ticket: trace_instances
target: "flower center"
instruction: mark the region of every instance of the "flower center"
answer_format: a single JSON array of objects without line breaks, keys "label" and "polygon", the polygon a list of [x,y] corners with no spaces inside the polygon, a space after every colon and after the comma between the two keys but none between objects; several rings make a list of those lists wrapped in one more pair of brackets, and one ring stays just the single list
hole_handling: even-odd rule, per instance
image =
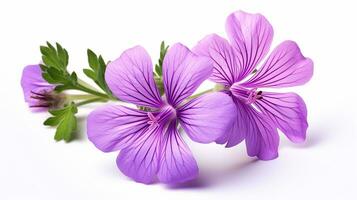
[{"label": "flower center", "polygon": [[173,107],[169,105],[165,105],[157,112],[148,112],[149,121],[147,123],[153,126],[165,125],[166,124],[172,120],[176,118],[176,111]]},{"label": "flower center", "polygon": [[258,91],[258,89],[256,88],[251,89],[240,86],[238,83],[234,83],[230,88],[230,90],[233,95],[234,96],[243,101],[247,104],[251,104],[255,102],[255,101],[263,98],[262,93],[262,91]]}]

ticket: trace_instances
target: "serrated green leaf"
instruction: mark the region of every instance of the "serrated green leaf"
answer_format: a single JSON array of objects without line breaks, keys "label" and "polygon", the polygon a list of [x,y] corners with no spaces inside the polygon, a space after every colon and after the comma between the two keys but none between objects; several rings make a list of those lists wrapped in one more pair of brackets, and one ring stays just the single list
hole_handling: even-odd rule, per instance
[{"label": "serrated green leaf", "polygon": [[48,83],[52,84],[56,84],[58,82],[54,80],[48,73],[44,72],[43,74],[42,72],[42,76]]},{"label": "serrated green leaf", "polygon": [[40,64],[40,67],[42,71],[46,71],[48,68],[48,67],[42,64]]},{"label": "serrated green leaf", "polygon": [[88,77],[94,80],[96,79],[96,75],[92,70],[88,69],[83,69],[84,74]]},{"label": "serrated green leaf", "polygon": [[70,79],[72,83],[72,85],[75,85],[77,83],[78,79],[77,74],[74,72],[73,71],[70,77]]},{"label": "serrated green leaf", "polygon": [[88,77],[94,81],[101,89],[109,95],[111,95],[111,92],[105,81],[105,75],[106,65],[104,60],[102,56],[101,55],[97,56],[92,50],[89,49],[87,50],[88,62],[90,69],[84,69],[83,71],[87,77]]},{"label": "serrated green leaf", "polygon": [[160,45],[160,57],[158,61],[158,64],[155,65],[155,72],[160,78],[162,75],[162,69],[163,61],[169,47],[168,44],[167,46],[163,40]]},{"label": "serrated green leaf", "polygon": [[161,76],[162,75],[162,71],[161,71],[159,66],[157,63],[155,66],[155,71],[158,76]]},{"label": "serrated green leaf", "polygon": [[60,120],[60,118],[54,117],[49,117],[49,118],[45,120],[43,124],[47,126],[55,126],[59,124]]},{"label": "serrated green leaf", "polygon": [[74,89],[76,88],[72,85],[58,85],[55,87],[55,91],[59,93],[66,90]]},{"label": "serrated green leaf", "polygon": [[57,127],[54,139],[58,141],[61,140],[70,141],[72,137],[72,133],[76,130],[77,124],[77,120],[75,116],[78,110],[77,109],[76,104],[72,103],[61,109],[55,110],[51,110],[49,111],[53,116],[47,119],[44,123],[44,125],[51,126],[57,126]]},{"label": "serrated green leaf", "polygon": [[62,47],[59,43],[56,43],[57,53],[58,57],[60,58],[59,61],[60,61],[62,66],[66,67],[68,64],[68,56],[69,58],[67,51],[63,48]]},{"label": "serrated green leaf", "polygon": [[44,46],[40,46],[40,50],[41,54],[45,55],[47,55],[45,56],[50,55],[50,51],[48,47]]},{"label": "serrated green leaf", "polygon": [[90,67],[91,68],[95,71],[97,71],[99,63],[98,64],[98,59],[97,55],[92,51],[93,50],[87,49],[88,62]]},{"label": "serrated green leaf", "polygon": [[61,81],[63,77],[61,71],[60,71],[57,69],[53,67],[47,69],[47,73],[55,80]]},{"label": "serrated green leaf", "polygon": [[44,64],[48,67],[53,67],[58,69],[59,70],[65,71],[67,67],[68,63],[68,59],[69,57],[67,51],[58,43],[56,43],[56,48],[48,42],[46,42],[47,46],[42,46],[40,47],[40,51],[42,55],[42,60]]}]

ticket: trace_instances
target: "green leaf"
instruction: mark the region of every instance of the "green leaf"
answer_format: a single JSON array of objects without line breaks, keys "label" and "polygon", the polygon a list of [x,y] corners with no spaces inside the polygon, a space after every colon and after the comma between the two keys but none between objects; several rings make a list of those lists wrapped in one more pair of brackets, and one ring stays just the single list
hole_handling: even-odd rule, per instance
[{"label": "green leaf", "polygon": [[92,50],[89,49],[87,50],[88,62],[90,69],[84,69],[83,71],[85,75],[91,79],[105,92],[109,95],[112,96],[112,94],[110,90],[105,81],[105,74],[106,66],[107,66],[102,56],[101,55],[97,56]]},{"label": "green leaf", "polygon": [[52,110],[48,111],[54,116],[48,118],[44,123],[44,125],[49,126],[57,126],[57,127],[54,139],[57,141],[62,140],[69,141],[73,138],[73,134],[76,130],[77,126],[77,120],[75,116],[75,115],[78,111],[76,106],[72,101],[72,103],[68,105],[61,109],[56,110]]},{"label": "green leaf", "polygon": [[69,60],[68,52],[58,43],[56,43],[56,49],[51,43],[47,42],[46,43],[47,46],[41,46],[40,49],[42,56],[42,60],[44,64],[48,67],[53,67],[59,69],[57,70],[66,71],[68,64],[68,58]]},{"label": "green leaf", "polygon": [[96,75],[95,72],[89,69],[83,69],[84,74],[88,77],[94,80],[96,79]]},{"label": "green leaf", "polygon": [[160,57],[158,61],[158,64],[155,65],[155,72],[158,77],[161,77],[162,75],[162,69],[163,61],[169,47],[167,44],[166,46],[164,41],[162,41],[160,47]]},{"label": "green leaf", "polygon": [[87,49],[88,62],[90,67],[95,71],[98,69],[98,59],[97,55],[92,51],[93,50]]},{"label": "green leaf", "polygon": [[78,84],[78,78],[75,72],[69,73],[67,70],[68,62],[69,58],[68,53],[58,42],[54,47],[51,43],[47,42],[45,46],[41,46],[40,49],[42,57],[43,64],[40,65],[42,70],[42,77],[48,82],[52,84],[56,84],[56,91],[62,91],[68,89],[75,89]]}]

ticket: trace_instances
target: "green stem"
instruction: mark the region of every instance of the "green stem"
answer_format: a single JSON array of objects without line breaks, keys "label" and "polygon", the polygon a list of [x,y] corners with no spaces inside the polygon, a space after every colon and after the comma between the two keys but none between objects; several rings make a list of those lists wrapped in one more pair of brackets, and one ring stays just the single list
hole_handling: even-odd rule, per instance
[{"label": "green stem", "polygon": [[91,94],[96,96],[108,99],[110,98],[109,96],[105,94],[94,90],[82,85],[79,83],[76,87],[75,89]]},{"label": "green stem", "polygon": [[212,92],[216,92],[221,91],[227,89],[224,85],[218,84],[216,84],[213,88],[206,90],[202,92],[196,94],[189,97],[188,99],[192,99],[200,96],[204,94]]},{"label": "green stem", "polygon": [[192,99],[200,96],[204,94],[209,93],[214,91],[214,88],[210,89],[209,89],[202,92],[196,94],[189,97],[188,99]]},{"label": "green stem", "polygon": [[96,95],[88,94],[83,94],[85,95],[81,94],[75,95],[69,94],[71,95],[67,95],[67,97],[69,101],[80,100],[85,100],[91,98],[97,97]]},{"label": "green stem", "polygon": [[97,89],[88,83],[78,78],[77,82],[81,85],[87,88],[92,90],[97,91]]},{"label": "green stem", "polygon": [[82,101],[78,103],[76,103],[76,105],[77,107],[88,104],[96,102],[107,102],[108,100],[109,99],[99,98],[101,97],[98,97],[94,98]]}]

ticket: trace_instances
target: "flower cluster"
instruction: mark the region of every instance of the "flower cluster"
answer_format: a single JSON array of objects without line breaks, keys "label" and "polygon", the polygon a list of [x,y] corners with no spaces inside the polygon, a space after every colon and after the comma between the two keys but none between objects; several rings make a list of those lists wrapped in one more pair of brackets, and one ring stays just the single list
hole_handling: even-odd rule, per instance
[{"label": "flower cluster", "polygon": [[[67,72],[68,58],[67,51],[58,44],[54,47],[49,43],[41,48],[43,62],[39,65],[31,65],[24,68],[21,83],[26,101],[34,111],[48,111],[53,115],[43,124],[57,127],[55,139],[70,141],[76,129],[76,115],[78,107],[95,102],[125,102],[127,106],[112,103],[101,106],[90,113],[87,120],[87,134],[90,141],[100,150],[104,152],[120,151],[116,161],[119,169],[126,175],[136,181],[147,184],[158,180],[164,183],[173,184],[194,179],[198,176],[198,166],[185,140],[184,133],[192,140],[199,143],[208,143],[215,142],[231,148],[245,141],[248,155],[264,160],[277,158],[279,141],[278,129],[282,132],[293,142],[301,142],[306,139],[307,121],[307,108],[301,97],[294,93],[265,92],[265,88],[281,88],[302,85],[311,79],[313,72],[313,61],[303,56],[297,44],[292,41],[283,41],[263,60],[269,51],[273,36],[273,28],[264,16],[237,11],[228,16],[226,26],[228,40],[216,34],[207,35],[191,50],[179,42],[169,47],[162,43],[159,62],[154,66],[149,55],[143,47],[135,46],[123,52],[117,59],[106,64],[103,58],[88,50],[89,69],[84,69],[84,73],[95,82],[100,89],[91,86],[77,77],[76,72]],[[217,87],[194,95],[194,91],[207,79],[217,83]],[[71,94],[74,89],[85,94]]]}]

